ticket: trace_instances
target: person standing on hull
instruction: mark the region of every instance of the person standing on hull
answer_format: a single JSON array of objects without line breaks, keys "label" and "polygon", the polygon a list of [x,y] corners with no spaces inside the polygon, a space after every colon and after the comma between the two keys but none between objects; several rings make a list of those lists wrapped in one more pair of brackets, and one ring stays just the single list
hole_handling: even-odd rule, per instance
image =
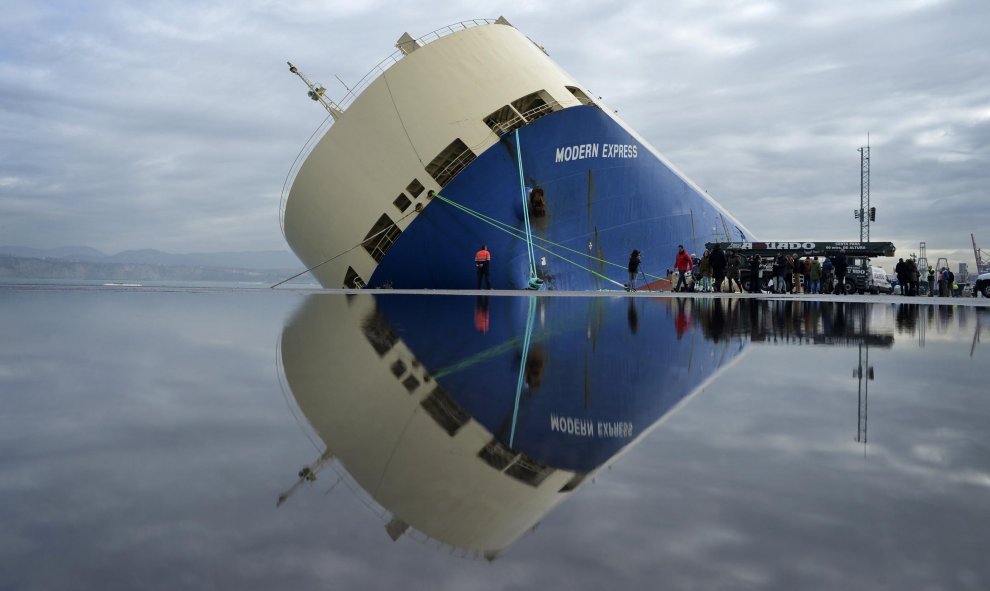
[{"label": "person standing on hull", "polygon": [[845,249],[841,249],[839,253],[834,257],[832,262],[836,278],[836,291],[844,295],[846,294],[846,290],[845,279],[848,267],[848,261],[845,253]]},{"label": "person standing on hull", "polygon": [[487,289],[491,290],[490,273],[490,268],[491,254],[488,250],[486,245],[482,245],[481,250],[478,251],[475,256],[475,260],[477,279],[477,285],[476,289],[480,290],[481,288],[482,278],[484,277]]},{"label": "person standing on hull", "polygon": [[635,281],[639,270],[639,266],[641,262],[641,256],[640,251],[634,249],[630,256],[628,265],[629,281],[626,287],[627,291],[635,291]]},{"label": "person standing on hull", "polygon": [[675,262],[674,266],[678,273],[678,278],[673,291],[686,291],[687,289],[685,278],[686,271],[694,269],[694,265],[689,254],[685,250],[683,245],[678,245],[678,251],[675,258]]},{"label": "person standing on hull", "polygon": [[719,243],[715,243],[714,247],[709,256],[709,260],[714,280],[714,291],[720,293],[722,289],[722,285],[724,281],[727,263],[726,257]]}]

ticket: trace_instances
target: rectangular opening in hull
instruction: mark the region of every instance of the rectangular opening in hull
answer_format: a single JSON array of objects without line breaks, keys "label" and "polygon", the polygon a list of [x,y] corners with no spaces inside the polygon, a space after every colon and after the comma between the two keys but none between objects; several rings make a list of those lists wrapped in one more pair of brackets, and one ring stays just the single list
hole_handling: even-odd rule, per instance
[{"label": "rectangular opening in hull", "polygon": [[366,285],[364,281],[352,267],[348,267],[343,283],[345,288],[354,289],[362,289]]},{"label": "rectangular opening in hull", "polygon": [[449,435],[453,436],[471,419],[464,409],[442,388],[437,386],[430,395],[421,402],[422,407]]},{"label": "rectangular opening in hull", "polygon": [[382,215],[368,233],[365,238],[362,244],[376,262],[381,262],[387,252],[402,233],[400,229],[395,224],[386,214]]},{"label": "rectangular opening in hull", "polygon": [[555,472],[555,469],[531,458],[525,454],[515,452],[497,440],[493,440],[480,450],[478,456],[490,466],[520,481],[535,487],[539,486],[548,476]]},{"label": "rectangular opening in hull", "polygon": [[400,212],[405,212],[407,208],[411,205],[411,201],[404,193],[400,193],[398,197],[392,202]]},{"label": "rectangular opening in hull", "polygon": [[461,139],[457,138],[434,158],[426,167],[427,171],[442,188],[477,157]]},{"label": "rectangular opening in hull", "polygon": [[544,90],[540,90],[523,97],[512,102],[512,106],[527,122],[531,122],[542,116],[561,109],[559,103],[555,100]]},{"label": "rectangular opening in hull", "polygon": [[422,192],[424,190],[424,186],[417,180],[419,179],[415,179],[407,186],[406,190],[414,199],[418,197]]},{"label": "rectangular opening in hull", "polygon": [[592,105],[594,104],[590,97],[580,89],[576,87],[570,86],[566,86],[566,88],[581,104],[586,105]]},{"label": "rectangular opening in hull", "polygon": [[499,135],[503,135],[525,124],[525,119],[508,104],[500,109],[488,115],[484,120],[487,126]]}]

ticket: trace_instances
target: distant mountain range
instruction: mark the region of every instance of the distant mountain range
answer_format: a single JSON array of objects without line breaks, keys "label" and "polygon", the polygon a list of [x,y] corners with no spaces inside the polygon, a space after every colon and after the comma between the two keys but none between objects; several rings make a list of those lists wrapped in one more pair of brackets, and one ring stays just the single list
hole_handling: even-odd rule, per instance
[{"label": "distant mountain range", "polygon": [[229,269],[276,270],[300,270],[304,268],[296,256],[288,250],[282,251],[271,250],[259,251],[175,254],[152,249],[130,250],[114,254],[106,254],[94,248],[86,246],[65,246],[48,249],[14,246],[0,246],[0,254],[14,257],[44,259],[60,259],[73,262],[138,264],[221,268]]},{"label": "distant mountain range", "polygon": [[[47,249],[13,246],[0,246],[0,278],[79,280],[191,281],[214,281],[275,283],[303,270],[302,264],[290,251],[260,251],[176,254],[150,249],[126,251],[110,255],[87,246],[69,246]],[[292,283],[312,283],[315,279],[307,272]]]}]

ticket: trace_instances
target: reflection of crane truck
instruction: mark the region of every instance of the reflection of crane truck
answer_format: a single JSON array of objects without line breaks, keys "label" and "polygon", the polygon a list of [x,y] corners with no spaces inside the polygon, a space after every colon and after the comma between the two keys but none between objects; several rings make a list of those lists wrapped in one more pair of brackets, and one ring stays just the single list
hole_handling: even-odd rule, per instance
[{"label": "reflection of crane truck", "polygon": [[[720,247],[725,251],[733,250],[743,255],[748,262],[740,268],[740,280],[745,290],[750,291],[750,276],[748,260],[753,255],[760,256],[761,262],[760,285],[764,291],[772,291],[774,260],[779,254],[818,257],[822,260],[826,257],[833,257],[844,249],[848,263],[846,279],[846,293],[876,292],[879,288],[874,282],[869,260],[875,257],[894,257],[895,249],[893,242],[719,242]],[[714,247],[715,243],[706,243],[706,248],[710,250]]]}]

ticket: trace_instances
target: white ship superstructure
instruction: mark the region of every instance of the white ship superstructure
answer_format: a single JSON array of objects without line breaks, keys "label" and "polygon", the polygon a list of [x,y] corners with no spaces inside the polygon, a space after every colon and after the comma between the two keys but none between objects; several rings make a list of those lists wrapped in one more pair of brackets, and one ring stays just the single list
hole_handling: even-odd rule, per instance
[{"label": "white ship superstructure", "polygon": [[[397,51],[338,103],[326,100],[333,122],[300,167],[284,204],[284,234],[293,250],[326,288],[376,286],[453,288],[471,287],[470,266],[464,276],[449,267],[484,243],[492,244],[496,259],[492,276],[501,287],[518,287],[528,280],[523,254],[529,250],[514,228],[522,232],[521,194],[539,188],[549,212],[527,238],[574,246],[590,257],[572,268],[548,249],[535,273],[546,276],[548,288],[590,288],[604,275],[588,272],[598,261],[625,257],[625,242],[637,242],[641,251],[660,237],[677,242],[685,228],[703,242],[706,237],[739,239],[744,233],[741,226],[634,133],[524,34],[503,19],[462,22],[414,41],[407,33],[400,38]],[[431,189],[467,208],[467,214],[428,196]],[[507,237],[495,224],[503,224],[511,230]]]}]

